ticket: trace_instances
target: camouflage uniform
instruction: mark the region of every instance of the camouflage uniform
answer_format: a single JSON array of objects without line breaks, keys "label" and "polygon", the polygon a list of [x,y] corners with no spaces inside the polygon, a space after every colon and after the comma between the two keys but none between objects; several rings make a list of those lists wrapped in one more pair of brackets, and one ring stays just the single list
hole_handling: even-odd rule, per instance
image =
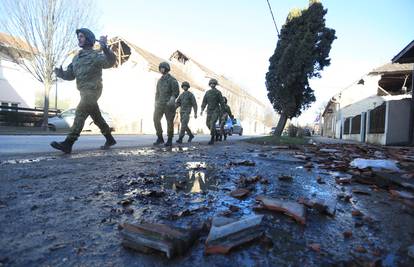
[{"label": "camouflage uniform", "polygon": [[[167,134],[169,139],[172,139],[173,135],[173,127],[175,115],[175,103],[169,103],[171,97],[177,98],[179,94],[179,85],[176,79],[168,73],[166,73],[158,80],[156,88],[155,103],[155,108],[153,118],[154,124],[158,138],[162,140],[162,134],[163,132],[161,124],[161,120],[164,114],[166,118],[167,122]],[[161,67],[163,63],[161,63],[160,66]],[[169,66],[167,63],[168,67],[169,72]]]},{"label": "camouflage uniform", "polygon": [[[218,121],[220,117],[221,107],[224,107],[224,102],[223,97],[221,93],[218,89],[214,88],[208,90],[204,96],[203,101],[201,106],[201,110],[203,111],[207,105],[207,115],[206,124],[210,131],[211,136],[214,137],[215,135],[215,125],[217,121]],[[213,82],[217,84],[216,80],[212,79],[209,84]]]},{"label": "camouflage uniform", "polygon": [[[84,126],[85,121],[90,114],[94,122],[99,128],[104,136],[111,133],[110,128],[102,116],[97,102],[102,93],[102,69],[110,68],[115,64],[116,58],[111,50],[107,49],[102,53],[92,49],[82,49],[73,59],[66,71],[60,70],[57,76],[65,80],[72,80],[76,79],[77,88],[80,92],[81,99],[76,109],[74,122],[67,137],[68,140],[73,142],[77,140]],[[95,38],[93,37],[89,36],[89,38]]]},{"label": "camouflage uniform", "polygon": [[224,126],[229,117],[232,119],[234,119],[234,117],[231,111],[231,109],[229,105],[228,106],[226,99],[225,102],[222,111],[221,109],[220,126],[220,139],[223,135],[225,140],[226,140],[227,135],[224,130]]},{"label": "camouflage uniform", "polygon": [[[186,131],[190,137],[194,135],[192,133],[191,131],[188,126],[188,125],[190,118],[191,111],[192,107],[194,109],[194,113],[197,114],[197,110],[198,108],[196,100],[194,96],[191,92],[187,91],[184,91],[178,98],[176,102],[176,107],[182,107],[180,108],[180,112],[181,128],[179,137],[180,141],[184,136]],[[183,86],[185,85],[183,82]]]}]

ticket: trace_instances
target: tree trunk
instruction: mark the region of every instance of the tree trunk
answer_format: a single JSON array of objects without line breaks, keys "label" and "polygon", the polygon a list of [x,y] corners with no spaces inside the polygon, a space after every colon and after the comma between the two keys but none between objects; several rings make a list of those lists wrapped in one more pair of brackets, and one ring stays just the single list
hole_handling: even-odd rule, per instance
[{"label": "tree trunk", "polygon": [[287,120],[288,119],[286,114],[285,113],[281,113],[280,116],[280,118],[277,125],[276,129],[274,133],[275,136],[279,136],[280,137],[285,127]]},{"label": "tree trunk", "polygon": [[48,124],[49,104],[49,98],[50,90],[52,85],[52,81],[50,80],[45,80],[44,83],[45,96],[44,97],[44,106],[43,113],[44,111],[43,117],[42,128],[46,131],[50,130],[49,129]]}]

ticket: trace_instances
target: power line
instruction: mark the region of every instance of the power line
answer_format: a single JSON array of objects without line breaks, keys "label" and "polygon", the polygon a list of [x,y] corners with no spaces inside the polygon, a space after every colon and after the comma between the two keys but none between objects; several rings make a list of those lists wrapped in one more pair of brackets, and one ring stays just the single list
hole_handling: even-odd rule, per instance
[{"label": "power line", "polygon": [[277,32],[277,36],[280,37],[280,34],[275,20],[273,12],[271,6],[269,2],[269,0],[267,0],[267,2],[272,18]]}]

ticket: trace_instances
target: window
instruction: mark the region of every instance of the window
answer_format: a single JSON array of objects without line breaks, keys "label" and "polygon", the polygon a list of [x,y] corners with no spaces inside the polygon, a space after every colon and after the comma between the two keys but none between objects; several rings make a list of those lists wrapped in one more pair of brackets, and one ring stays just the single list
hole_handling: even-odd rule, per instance
[{"label": "window", "polygon": [[385,132],[385,119],[386,109],[386,105],[384,102],[383,104],[370,111],[369,128],[369,133],[376,134],[386,133]]},{"label": "window", "polygon": [[4,106],[9,106],[9,103],[7,102],[1,102],[1,106],[2,106],[1,110],[6,111],[10,110],[8,108],[4,108]]},{"label": "window", "polygon": [[361,115],[359,115],[354,117],[353,116],[352,121],[351,134],[360,134],[361,128]]},{"label": "window", "polygon": [[350,134],[350,118],[346,118],[344,122],[344,132],[342,133],[346,134]]}]

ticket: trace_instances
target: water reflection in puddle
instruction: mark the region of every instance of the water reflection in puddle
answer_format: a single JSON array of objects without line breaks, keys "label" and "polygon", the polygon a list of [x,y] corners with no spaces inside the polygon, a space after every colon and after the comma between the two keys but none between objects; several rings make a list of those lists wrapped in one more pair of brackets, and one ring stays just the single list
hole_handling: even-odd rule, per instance
[{"label": "water reflection in puddle", "polygon": [[205,171],[194,170],[190,170],[187,175],[186,179],[179,179],[178,177],[174,177],[162,176],[163,184],[163,188],[167,189],[171,189],[175,191],[181,191],[187,193],[195,193],[206,192],[210,190],[217,190],[217,180],[207,175]]},{"label": "water reflection in puddle", "polygon": [[186,164],[186,168],[189,169],[193,169],[191,170],[198,169],[206,169],[207,165],[206,162],[187,162]]},{"label": "water reflection in puddle", "polygon": [[15,159],[2,161],[1,160],[0,165],[13,164],[21,164],[34,163],[46,160],[52,160],[57,159],[54,157],[36,157],[38,158],[33,158],[19,159]]}]

